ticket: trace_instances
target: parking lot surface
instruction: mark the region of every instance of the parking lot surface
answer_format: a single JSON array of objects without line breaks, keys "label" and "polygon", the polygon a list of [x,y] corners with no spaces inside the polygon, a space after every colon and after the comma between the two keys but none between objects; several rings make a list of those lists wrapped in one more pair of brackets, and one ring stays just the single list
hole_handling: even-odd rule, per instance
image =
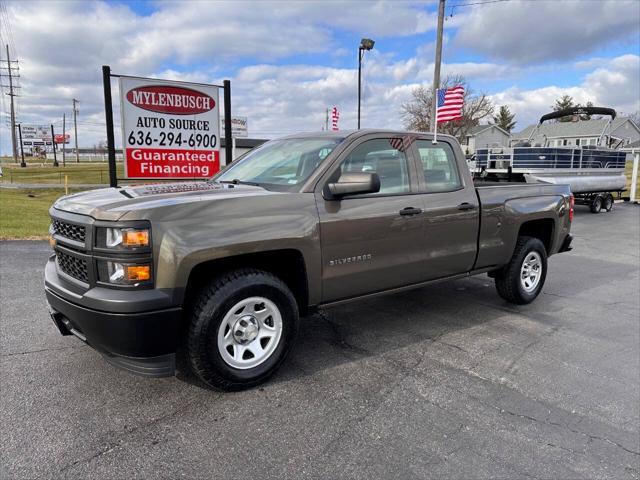
[{"label": "parking lot surface", "polygon": [[485,276],[440,283],[421,289],[337,307],[302,320],[298,344],[280,372],[264,387],[237,393],[216,393],[179,378],[144,379],[110,367],[99,354],[73,337],[61,337],[48,316],[42,285],[43,268],[50,251],[47,242],[1,242],[0,478],[10,478],[346,478],[640,478],[640,206],[617,204],[613,212],[594,215],[578,206],[574,222],[574,251],[552,257],[543,294],[531,305],[518,307],[503,302],[495,292],[492,280]]}]

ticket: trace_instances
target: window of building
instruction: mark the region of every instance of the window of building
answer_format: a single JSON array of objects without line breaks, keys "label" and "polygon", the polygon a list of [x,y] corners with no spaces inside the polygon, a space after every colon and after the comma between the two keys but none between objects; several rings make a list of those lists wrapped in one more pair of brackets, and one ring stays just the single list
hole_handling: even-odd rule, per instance
[{"label": "window of building", "polygon": [[426,186],[428,192],[443,192],[455,190],[461,187],[461,183],[454,154],[450,146],[446,143],[442,142],[434,145],[431,141],[423,140],[418,140],[416,143],[422,165]]}]

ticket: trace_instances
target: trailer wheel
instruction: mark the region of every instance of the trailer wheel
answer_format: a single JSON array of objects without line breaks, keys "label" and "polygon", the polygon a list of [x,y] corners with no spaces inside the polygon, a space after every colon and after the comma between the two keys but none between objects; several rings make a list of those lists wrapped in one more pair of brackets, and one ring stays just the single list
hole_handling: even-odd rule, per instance
[{"label": "trailer wheel", "polygon": [[601,196],[600,195],[596,195],[592,201],[590,207],[591,212],[596,214],[600,212],[602,208],[603,200]]},{"label": "trailer wheel", "polygon": [[606,212],[610,212],[612,209],[614,204],[614,200],[612,194],[611,195],[610,193],[605,196],[602,209],[603,208]]}]

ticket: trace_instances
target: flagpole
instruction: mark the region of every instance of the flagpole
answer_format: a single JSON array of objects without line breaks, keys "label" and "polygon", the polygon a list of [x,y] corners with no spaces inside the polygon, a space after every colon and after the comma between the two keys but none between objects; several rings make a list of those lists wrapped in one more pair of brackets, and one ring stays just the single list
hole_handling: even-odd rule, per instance
[{"label": "flagpole", "polygon": [[433,144],[437,144],[437,140],[438,118],[438,93],[439,89],[435,89],[435,95],[434,99],[435,107],[434,129],[434,137],[432,142]]}]

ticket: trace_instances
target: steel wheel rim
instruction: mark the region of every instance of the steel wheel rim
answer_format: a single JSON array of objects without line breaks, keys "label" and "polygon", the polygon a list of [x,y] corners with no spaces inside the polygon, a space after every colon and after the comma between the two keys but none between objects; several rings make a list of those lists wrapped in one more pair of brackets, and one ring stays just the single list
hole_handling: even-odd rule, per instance
[{"label": "steel wheel rim", "polygon": [[282,334],[283,324],[281,312],[273,301],[263,297],[250,297],[236,303],[225,315],[218,329],[217,342],[218,351],[225,363],[234,368],[243,370],[253,368],[263,363],[271,357],[279,344]]},{"label": "steel wheel rim", "polygon": [[521,267],[520,278],[521,285],[524,290],[529,293],[536,289],[542,276],[543,265],[541,256],[538,252],[532,251],[526,255]]}]

